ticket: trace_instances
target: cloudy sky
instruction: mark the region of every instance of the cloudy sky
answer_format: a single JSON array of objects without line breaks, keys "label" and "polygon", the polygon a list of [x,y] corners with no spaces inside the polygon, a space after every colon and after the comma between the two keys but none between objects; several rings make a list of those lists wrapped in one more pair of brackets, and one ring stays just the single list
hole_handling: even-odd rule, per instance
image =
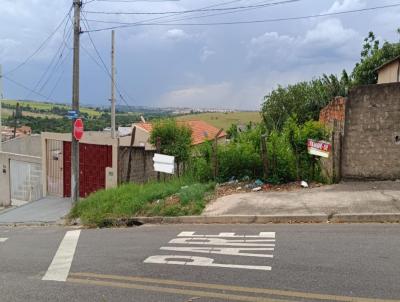
[{"label": "cloudy sky", "polygon": [[[395,0],[312,0],[289,1],[279,0],[199,0],[161,1],[149,0],[137,1],[99,0],[95,1],[85,0],[84,14],[88,21],[81,26],[84,31],[88,27],[92,30],[118,25],[104,22],[135,22],[163,17],[146,23],[163,23],[159,25],[132,26],[116,29],[117,79],[121,92],[130,105],[206,107],[244,109],[258,109],[264,95],[279,84],[283,85],[311,79],[324,73],[340,73],[343,68],[350,70],[358,59],[364,37],[372,30],[380,40],[397,41],[396,28],[400,27],[400,6],[366,12],[289,21],[231,25],[187,26],[178,23],[209,23],[284,18],[337,12],[400,3]],[[0,63],[7,78],[3,80],[5,98],[48,100],[66,103],[71,101],[72,54],[70,49],[72,41],[70,34],[71,25],[67,17],[52,38],[22,66],[12,73],[7,73],[23,63],[59,25],[70,9],[72,0],[47,1],[43,0],[1,0],[0,12],[3,24],[0,28]],[[81,70],[81,102],[85,104],[107,105],[110,93],[110,81],[90,41],[91,37],[106,65],[110,66],[110,31],[82,33]],[[259,5],[269,3],[276,4],[222,14],[227,11],[212,11],[170,15],[115,15],[96,14],[92,12],[163,12],[189,10],[207,7],[218,8]],[[13,80],[39,93],[35,94],[9,81]]]}]

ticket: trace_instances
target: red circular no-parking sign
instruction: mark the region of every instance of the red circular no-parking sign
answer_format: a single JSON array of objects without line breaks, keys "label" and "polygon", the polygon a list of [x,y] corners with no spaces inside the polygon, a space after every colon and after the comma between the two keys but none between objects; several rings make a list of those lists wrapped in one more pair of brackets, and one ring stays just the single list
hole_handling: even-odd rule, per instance
[{"label": "red circular no-parking sign", "polygon": [[82,139],[84,132],[84,125],[82,119],[76,119],[76,121],[74,123],[74,128],[73,132],[75,139],[79,141],[80,140]]}]

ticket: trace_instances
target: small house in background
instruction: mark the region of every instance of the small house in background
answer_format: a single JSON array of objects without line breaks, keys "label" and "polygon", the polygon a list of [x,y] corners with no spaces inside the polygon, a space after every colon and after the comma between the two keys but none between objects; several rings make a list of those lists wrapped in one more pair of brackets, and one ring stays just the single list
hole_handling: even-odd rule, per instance
[{"label": "small house in background", "polygon": [[[203,121],[197,120],[192,120],[190,121],[178,121],[177,124],[188,126],[192,131],[192,146],[196,146],[208,141],[215,139],[215,137],[219,132],[221,130]],[[144,130],[147,134],[147,138],[145,137],[141,137],[143,143],[144,138],[146,143],[149,140],[153,126],[151,123],[146,123],[140,122],[142,123],[135,123],[134,126],[138,129]],[[225,131],[222,131],[217,138],[218,142],[226,142],[227,135]]]},{"label": "small house in background", "polygon": [[391,83],[400,82],[400,56],[397,57],[385,63],[376,69],[376,70],[378,74],[378,84]]}]

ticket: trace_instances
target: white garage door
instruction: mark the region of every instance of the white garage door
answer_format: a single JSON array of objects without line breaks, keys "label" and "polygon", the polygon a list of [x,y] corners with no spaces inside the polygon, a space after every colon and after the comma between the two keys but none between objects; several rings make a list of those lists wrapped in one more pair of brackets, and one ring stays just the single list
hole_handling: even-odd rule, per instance
[{"label": "white garage door", "polygon": [[40,164],[31,163],[20,161],[10,160],[10,175],[11,195],[11,199],[12,205],[18,206],[24,204],[28,202],[33,201],[40,199],[43,195],[42,190],[42,173]]}]

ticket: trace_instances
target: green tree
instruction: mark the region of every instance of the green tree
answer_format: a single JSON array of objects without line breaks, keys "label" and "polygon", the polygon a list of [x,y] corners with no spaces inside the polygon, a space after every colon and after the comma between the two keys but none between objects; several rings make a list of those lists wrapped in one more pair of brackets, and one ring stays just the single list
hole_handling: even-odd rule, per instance
[{"label": "green tree", "polygon": [[273,130],[281,131],[286,121],[292,116],[296,116],[299,124],[304,124],[306,121],[318,119],[320,110],[324,107],[336,96],[345,96],[349,83],[349,77],[344,70],[340,79],[335,75],[326,75],[308,82],[302,82],[284,87],[280,86],[264,97],[264,102],[262,108],[262,116],[266,127],[269,132]]},{"label": "green tree", "polygon": [[[361,52],[361,57],[360,62],[357,63],[352,73],[353,85],[359,85],[376,84],[378,76],[376,69],[383,64],[399,56],[400,56],[400,43],[390,43],[386,41],[383,44],[380,48],[380,41],[375,39],[376,38],[373,32],[369,32],[369,34],[364,40],[363,48]],[[400,34],[400,28],[396,31]]]},{"label": "green tree", "polygon": [[187,126],[182,124],[178,124],[175,119],[166,119],[157,121],[153,125],[153,129],[151,133],[150,142],[155,146],[159,137],[160,143],[160,149],[161,153],[173,156],[175,157],[178,169],[178,176],[179,174],[179,167],[180,163],[186,162],[189,158],[191,152],[192,136],[192,130]]}]

